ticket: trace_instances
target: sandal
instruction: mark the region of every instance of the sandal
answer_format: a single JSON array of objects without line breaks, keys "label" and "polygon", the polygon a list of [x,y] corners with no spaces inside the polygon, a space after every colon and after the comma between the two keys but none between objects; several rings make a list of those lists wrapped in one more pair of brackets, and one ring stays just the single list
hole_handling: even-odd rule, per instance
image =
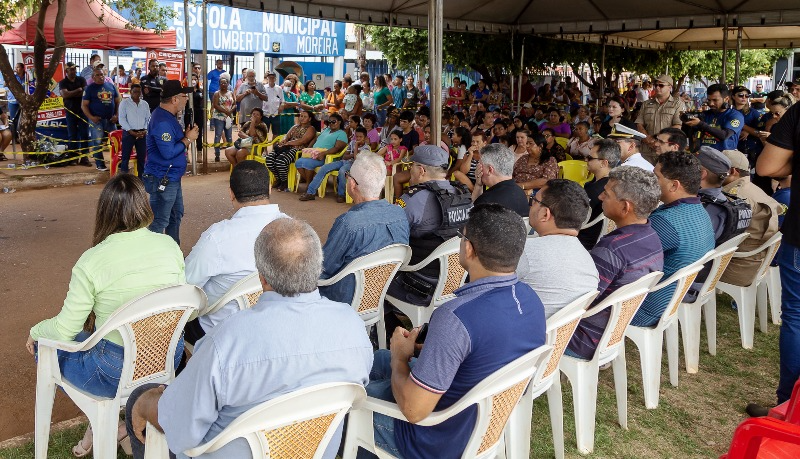
[{"label": "sandal", "polygon": [[118,429],[118,444],[122,449],[127,456],[132,456],[132,450],[131,441],[126,429],[125,423],[120,422]]},{"label": "sandal", "polygon": [[[91,453],[93,444],[93,437],[92,433],[91,426],[89,426],[83,438],[72,449],[72,454],[77,458],[82,458],[87,456]],[[88,447],[84,447],[85,442],[88,438]]]}]

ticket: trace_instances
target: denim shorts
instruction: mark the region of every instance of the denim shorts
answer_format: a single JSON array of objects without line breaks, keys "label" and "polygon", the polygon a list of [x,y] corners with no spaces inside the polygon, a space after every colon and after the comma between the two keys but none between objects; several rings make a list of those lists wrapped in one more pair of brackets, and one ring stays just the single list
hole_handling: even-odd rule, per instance
[{"label": "denim shorts", "polygon": [[[111,398],[116,396],[124,360],[124,348],[103,338],[94,347],[86,351],[73,352],[57,351],[58,359],[63,379],[78,388],[95,396]],[[175,355],[175,368],[179,364],[183,353],[184,343],[182,337],[178,343]],[[76,336],[74,340],[79,342],[87,339],[91,334],[83,331]]]}]

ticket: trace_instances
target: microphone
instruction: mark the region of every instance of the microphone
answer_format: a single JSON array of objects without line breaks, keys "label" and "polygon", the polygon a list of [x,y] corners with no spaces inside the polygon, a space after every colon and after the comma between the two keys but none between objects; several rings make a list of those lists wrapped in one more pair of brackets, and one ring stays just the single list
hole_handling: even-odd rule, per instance
[{"label": "microphone", "polygon": [[189,127],[193,127],[194,125],[193,108],[187,106],[185,109],[185,120],[188,119],[186,123]]}]

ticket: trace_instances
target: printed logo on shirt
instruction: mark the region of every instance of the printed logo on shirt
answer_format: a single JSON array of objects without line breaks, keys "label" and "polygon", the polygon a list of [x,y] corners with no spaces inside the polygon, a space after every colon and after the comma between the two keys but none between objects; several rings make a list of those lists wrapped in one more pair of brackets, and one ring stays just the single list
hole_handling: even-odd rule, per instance
[{"label": "printed logo on shirt", "polygon": [[736,128],[738,128],[740,125],[740,121],[737,119],[733,119],[730,123],[731,127]]},{"label": "printed logo on shirt", "polygon": [[171,141],[171,137],[170,133],[166,132],[164,133],[163,133],[161,137],[162,141],[169,142]]},{"label": "printed logo on shirt", "polygon": [[112,99],[113,99],[111,91],[105,90],[106,89],[101,89],[97,94],[97,96],[100,101],[104,103],[111,103]]}]

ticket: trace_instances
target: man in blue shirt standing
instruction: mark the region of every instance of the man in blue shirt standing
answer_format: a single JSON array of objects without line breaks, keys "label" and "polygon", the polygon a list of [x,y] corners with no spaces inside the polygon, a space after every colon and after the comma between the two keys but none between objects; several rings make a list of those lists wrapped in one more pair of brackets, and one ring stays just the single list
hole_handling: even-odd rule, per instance
[{"label": "man in blue shirt standing", "polygon": [[92,74],[92,83],[87,86],[84,92],[82,104],[82,109],[88,120],[89,128],[90,148],[92,149],[96,167],[100,171],[108,171],[103,158],[102,147],[102,140],[105,134],[116,129],[120,97],[114,84],[105,81],[105,77],[101,68],[96,67]]},{"label": "man in blue shirt standing", "polygon": [[435,426],[415,425],[435,410],[439,411],[454,404],[491,373],[545,343],[545,327],[544,308],[536,293],[526,284],[518,280],[515,271],[526,242],[526,232],[521,217],[514,212],[497,204],[486,204],[473,207],[461,239],[459,260],[470,276],[470,283],[455,291],[457,297],[433,311],[426,339],[418,360],[412,360],[419,329],[408,330],[398,327],[392,336],[390,350],[376,351],[367,391],[368,395],[397,403],[407,421],[387,417],[378,413],[373,414],[375,442],[378,447],[398,457],[411,458],[431,457],[460,458],[475,425],[477,410],[474,406]]},{"label": "man in blue shirt standing", "polygon": [[729,105],[729,91],[727,86],[723,84],[715,84],[708,87],[707,94],[707,101],[709,109],[701,114],[699,118],[695,118],[684,121],[685,125],[694,128],[701,133],[700,146],[709,146],[719,151],[730,150],[735,150],[739,141],[739,137],[744,125],[744,116],[737,110]]},{"label": "man in blue shirt standing", "polygon": [[185,173],[187,165],[186,152],[190,144],[197,139],[199,132],[198,125],[188,126],[184,132],[175,117],[184,108],[194,88],[181,86],[178,80],[167,80],[162,87],[160,106],[153,111],[147,130],[147,158],[142,179],[149,195],[154,217],[153,223],[149,227],[150,231],[169,234],[179,245],[179,234],[180,222],[184,212],[182,196],[181,179]]},{"label": "man in blue shirt standing", "polygon": [[[385,184],[386,168],[380,155],[359,155],[347,172],[346,187],[355,204],[349,211],[337,217],[332,226],[323,249],[324,257],[322,279],[331,278],[356,258],[366,255],[393,244],[409,244],[409,222],[402,208],[379,198]],[[350,303],[354,294],[355,280],[352,274],[333,285],[319,288],[322,295],[332,300]]]},{"label": "man in blue shirt standing", "polygon": [[394,102],[396,108],[401,109],[403,108],[405,101],[405,96],[404,79],[402,75],[396,75],[394,79],[394,86],[391,90],[391,92]]},{"label": "man in blue shirt standing", "polygon": [[212,97],[219,89],[219,80],[221,75],[227,71],[223,67],[225,62],[221,59],[216,59],[216,68],[209,71],[207,75],[208,83],[208,98]]}]

